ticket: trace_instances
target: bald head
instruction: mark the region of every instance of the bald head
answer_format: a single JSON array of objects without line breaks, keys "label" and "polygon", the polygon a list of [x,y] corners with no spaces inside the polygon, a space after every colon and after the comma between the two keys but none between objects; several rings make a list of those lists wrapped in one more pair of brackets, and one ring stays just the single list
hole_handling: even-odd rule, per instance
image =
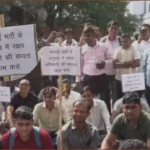
[{"label": "bald head", "polygon": [[20,89],[20,93],[24,95],[28,95],[28,91],[29,92],[31,87],[30,86],[30,81],[26,79],[24,79],[20,81],[19,85]]},{"label": "bald head", "polygon": [[26,84],[30,85],[30,81],[26,79],[24,79],[20,81],[19,85],[22,84]]}]

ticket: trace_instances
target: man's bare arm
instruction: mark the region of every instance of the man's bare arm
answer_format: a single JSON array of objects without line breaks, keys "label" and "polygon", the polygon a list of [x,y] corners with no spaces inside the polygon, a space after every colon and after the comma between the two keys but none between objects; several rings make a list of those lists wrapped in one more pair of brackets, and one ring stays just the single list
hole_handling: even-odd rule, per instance
[{"label": "man's bare arm", "polygon": [[108,149],[111,149],[113,145],[114,142],[116,142],[117,136],[111,133],[108,133],[106,137],[105,138],[102,143],[101,148],[102,150],[106,149],[104,150]]},{"label": "man's bare arm", "polygon": [[6,113],[7,111],[7,118],[10,128],[13,127],[14,127],[13,116],[14,111],[14,107],[12,106],[8,106],[7,109]]}]

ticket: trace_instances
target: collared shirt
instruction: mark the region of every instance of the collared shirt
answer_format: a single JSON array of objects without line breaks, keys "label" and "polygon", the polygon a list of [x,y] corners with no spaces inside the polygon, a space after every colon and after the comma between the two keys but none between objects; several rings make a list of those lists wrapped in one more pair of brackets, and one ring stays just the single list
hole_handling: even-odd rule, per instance
[{"label": "collared shirt", "polygon": [[[32,130],[31,134],[28,140],[26,141],[24,141],[22,140],[16,130],[14,137],[15,138],[14,141],[15,141],[14,144],[14,148],[13,146],[12,150],[19,149],[17,150],[22,149],[26,150],[29,149],[31,150],[35,149],[39,149],[39,148],[36,143],[35,137],[34,130]],[[42,149],[50,150],[54,148],[53,147],[51,139],[49,135],[45,130],[41,129],[40,130],[40,136],[42,144]],[[2,141],[3,149],[10,149],[9,145],[10,146],[9,142],[10,140],[10,131],[9,131],[2,136]]]},{"label": "collared shirt", "polygon": [[[94,47],[87,46],[89,45],[87,44],[83,45],[82,48],[82,59],[81,57],[82,63],[82,69],[81,69],[83,74],[86,75],[84,74],[91,76],[96,76],[101,75],[105,73],[105,69],[97,69],[96,66],[97,63],[102,63],[100,62],[105,61],[109,59],[112,59],[110,54],[108,53],[108,49],[105,45],[104,43],[98,43],[98,41]],[[79,82],[81,79],[80,78],[76,78],[76,82]]]},{"label": "collared shirt", "polygon": [[150,45],[150,39],[147,41],[142,40],[138,45],[138,49],[139,49],[141,55],[146,51],[144,50],[149,49]]},{"label": "collared shirt", "polygon": [[[46,108],[46,106],[45,102],[40,103],[36,105],[34,110],[33,112],[35,125],[38,121],[40,127],[48,131],[48,132],[53,131],[55,132],[58,131],[59,127],[59,110],[58,105],[59,105],[58,101],[56,101],[52,110],[50,112],[50,110]],[[66,123],[71,120],[70,119],[69,115],[68,115],[66,110],[63,106],[62,104],[62,117],[64,122]]]},{"label": "collared shirt", "polygon": [[99,132],[101,130],[105,130],[105,128],[108,132],[111,127],[110,119],[110,115],[108,111],[107,107],[104,101],[97,99],[93,99],[94,104],[92,108],[91,109],[89,117],[88,116],[87,121],[94,125],[98,128]]},{"label": "collared shirt", "polygon": [[[113,110],[118,113],[122,113],[123,99],[124,98],[121,98],[117,100],[114,104]],[[142,98],[141,97],[141,101],[139,102],[141,102],[142,110],[144,110],[146,112],[150,112],[150,109],[148,103],[147,104],[146,99]]]},{"label": "collared shirt", "polygon": [[19,92],[18,92],[14,94],[11,99],[10,106],[14,107],[14,109],[15,111],[18,107],[23,106],[27,106],[31,108],[33,110],[35,105],[37,104],[39,100],[38,99],[36,95],[35,95],[31,92],[29,92],[27,97],[25,98],[21,97]]},{"label": "collared shirt", "polygon": [[[86,149],[84,148],[89,149],[95,149],[99,148],[99,134],[97,128],[91,124],[87,122],[86,122],[84,130],[81,132],[78,131],[75,126],[73,126],[72,122],[70,122],[68,123],[62,127],[63,144],[63,149]],[[60,147],[60,130],[58,133],[57,140],[57,144],[59,150]]]},{"label": "collared shirt", "polygon": [[137,139],[141,140],[146,143],[148,139],[149,137],[150,139],[150,114],[143,111],[141,111],[141,116],[139,121],[136,127],[134,129],[129,123],[129,122],[126,118],[124,114],[121,114],[116,117],[112,125],[110,132],[115,135],[119,138],[119,140],[133,139]]},{"label": "collared shirt", "polygon": [[140,72],[143,72],[145,76],[146,84],[146,85],[150,87],[150,48],[146,50],[145,51],[142,56],[142,58],[140,64]]},{"label": "collared shirt", "polygon": [[62,98],[62,102],[64,106],[67,110],[68,113],[71,118],[72,118],[72,112],[73,104],[75,101],[82,100],[81,94],[77,92],[73,91],[71,91],[69,96],[67,100],[66,97],[63,96]]},{"label": "collared shirt", "polygon": [[[137,60],[141,58],[140,55],[139,51],[133,48],[133,46],[131,46],[127,49],[124,49],[121,47],[116,50],[114,54],[114,60],[118,60],[118,62],[123,63],[127,62],[128,61],[132,61]],[[138,72],[139,70],[136,68],[131,68],[131,71],[130,68],[118,68],[120,69],[116,69],[116,76],[115,78],[120,81],[121,81],[121,75],[125,74],[134,73]]]},{"label": "collared shirt", "polygon": [[[110,39],[109,41],[109,36],[107,36],[103,37],[100,41],[101,42],[103,42],[103,40],[108,49],[108,51],[111,55],[112,59],[113,58],[114,53],[117,48],[121,46],[118,37],[119,39],[118,35],[115,40],[111,41]],[[109,75],[115,75],[115,70],[113,66],[113,61],[111,58],[111,60],[106,61],[105,70],[106,74]],[[104,41],[105,38],[107,40]]]},{"label": "collared shirt", "polygon": [[76,40],[72,39],[72,43],[69,45],[67,44],[67,40],[65,40],[62,44],[62,46],[79,46],[78,42]]}]

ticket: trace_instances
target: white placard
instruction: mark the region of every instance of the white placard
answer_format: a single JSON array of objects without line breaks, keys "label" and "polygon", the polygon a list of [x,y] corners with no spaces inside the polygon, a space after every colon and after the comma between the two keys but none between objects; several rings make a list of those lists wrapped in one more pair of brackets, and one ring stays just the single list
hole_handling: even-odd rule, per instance
[{"label": "white placard", "polygon": [[81,58],[80,53],[81,55],[80,47],[72,46],[65,46],[61,47],[55,46],[45,46],[47,47],[43,47],[40,51],[41,61],[41,65],[42,75],[80,75],[81,73]]},{"label": "white placard", "polygon": [[11,95],[10,91],[10,87],[8,87],[0,86],[0,101],[3,102],[10,102],[11,96],[9,95]]},{"label": "white placard", "polygon": [[144,73],[135,73],[133,74],[128,74],[122,75],[122,88],[123,92],[128,92],[137,91],[144,90],[145,88],[145,84]]},{"label": "white placard", "polygon": [[31,72],[35,67],[37,65],[37,61],[35,47],[34,29],[34,25],[26,25],[22,26],[16,26],[12,27],[0,28],[0,76],[18,74],[27,74]]}]

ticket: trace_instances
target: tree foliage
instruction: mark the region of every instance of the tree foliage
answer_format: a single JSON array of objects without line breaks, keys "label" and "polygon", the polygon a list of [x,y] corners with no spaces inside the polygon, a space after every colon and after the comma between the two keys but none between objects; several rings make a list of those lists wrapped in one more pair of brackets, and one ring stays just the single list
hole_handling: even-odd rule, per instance
[{"label": "tree foliage", "polygon": [[23,19],[24,24],[32,23],[36,23],[39,27],[41,23],[38,18],[37,13],[40,8],[45,8],[48,15],[46,21],[44,22],[46,26],[48,26],[53,29],[57,27],[70,27],[74,28],[83,27],[84,22],[87,18],[91,18],[92,19],[92,23],[102,28],[105,33],[107,30],[107,24],[110,20],[114,20],[118,21],[121,26],[122,32],[125,32],[130,34],[134,32],[135,30],[137,18],[129,13],[126,6],[127,6],[128,2],[120,2],[114,1],[104,2],[89,2],[91,1],[83,2],[74,2],[56,1],[52,2],[46,1],[37,2],[27,1],[29,2],[23,1],[14,1],[10,2],[1,2],[0,5],[0,13],[4,13],[7,19],[6,20],[8,23],[12,21],[10,17],[8,17],[11,6],[16,6],[23,9],[24,11],[24,16],[19,19]]}]

